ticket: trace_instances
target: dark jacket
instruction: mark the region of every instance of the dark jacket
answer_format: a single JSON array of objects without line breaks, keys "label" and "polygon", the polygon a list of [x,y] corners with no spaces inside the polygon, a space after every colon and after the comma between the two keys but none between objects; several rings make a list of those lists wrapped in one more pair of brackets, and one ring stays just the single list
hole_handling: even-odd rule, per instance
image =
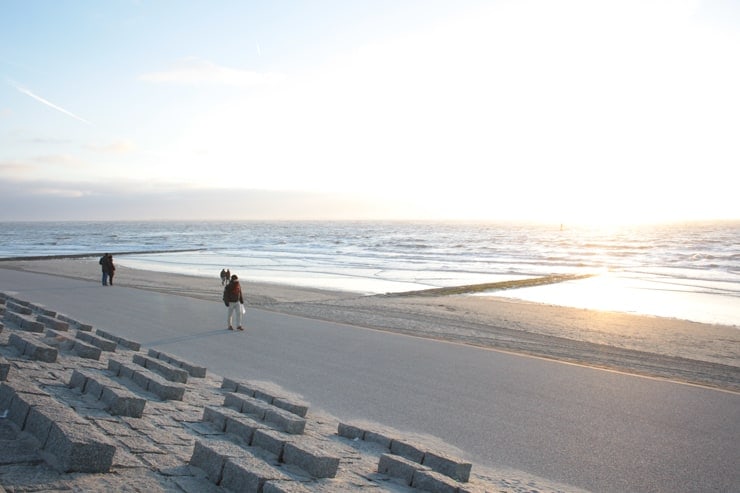
[{"label": "dark jacket", "polygon": [[224,290],[223,297],[224,303],[228,306],[229,302],[234,302],[239,301],[240,303],[244,303],[241,288],[238,280],[231,280]]},{"label": "dark jacket", "polygon": [[99,262],[102,267],[102,272],[109,274],[113,273],[115,270],[115,265],[114,267],[112,256],[108,255],[104,255],[99,261]]}]

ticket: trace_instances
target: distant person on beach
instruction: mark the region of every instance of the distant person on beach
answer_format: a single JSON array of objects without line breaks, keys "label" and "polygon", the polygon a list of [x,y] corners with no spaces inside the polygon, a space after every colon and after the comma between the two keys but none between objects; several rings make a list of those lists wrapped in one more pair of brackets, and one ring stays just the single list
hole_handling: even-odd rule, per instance
[{"label": "distant person on beach", "polygon": [[115,270],[112,254],[106,253],[100,258],[99,263],[102,269],[102,283],[104,286],[109,284],[113,286],[113,278]]},{"label": "distant person on beach", "polygon": [[229,280],[229,276],[226,270],[227,269],[222,269],[221,273],[220,271],[220,276],[222,284],[223,287],[227,282]]},{"label": "distant person on beach", "polygon": [[241,323],[243,299],[241,287],[239,283],[237,275],[232,275],[229,284],[225,287],[223,295],[223,300],[228,309],[227,321],[229,330],[234,330],[232,323],[234,317],[234,313],[236,313],[237,330],[244,330]]}]

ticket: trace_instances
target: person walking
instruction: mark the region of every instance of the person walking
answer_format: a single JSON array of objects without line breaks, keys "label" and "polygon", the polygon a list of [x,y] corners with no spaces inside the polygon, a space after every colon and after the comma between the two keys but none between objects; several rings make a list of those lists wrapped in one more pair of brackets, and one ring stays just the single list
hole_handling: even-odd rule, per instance
[{"label": "person walking", "polygon": [[[238,280],[238,276],[234,274],[231,277],[229,284],[225,287],[223,295],[223,300],[228,309],[227,321],[229,330],[234,330],[232,322],[235,317],[237,326],[237,330],[242,331],[244,330],[241,324],[241,320],[244,301],[240,284]],[[236,312],[236,317],[233,316]]]},{"label": "person walking", "polygon": [[115,270],[112,254],[106,253],[100,258],[99,263],[101,265],[102,273],[102,285],[106,286],[107,284],[113,285],[113,278]]}]

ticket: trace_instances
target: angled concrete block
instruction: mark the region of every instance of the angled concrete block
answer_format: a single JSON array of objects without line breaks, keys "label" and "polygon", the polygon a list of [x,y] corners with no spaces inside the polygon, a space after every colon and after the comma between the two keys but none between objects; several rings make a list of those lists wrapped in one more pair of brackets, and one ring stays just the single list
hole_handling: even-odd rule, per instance
[{"label": "angled concrete block", "polygon": [[264,417],[264,421],[271,424],[281,431],[291,434],[303,434],[306,426],[306,420],[289,412],[278,408],[273,409],[267,409]]},{"label": "angled concrete block", "polygon": [[222,481],[219,485],[232,491],[259,492],[263,491],[264,484],[271,480],[287,480],[291,478],[275,467],[260,459],[248,455],[241,457],[228,459],[224,464]]},{"label": "angled concrete block", "polygon": [[459,489],[459,484],[447,476],[431,471],[417,471],[414,475],[411,485],[414,488],[432,493],[458,493]]},{"label": "angled concrete block", "polygon": [[163,400],[183,400],[185,391],[185,387],[179,384],[173,383],[168,383],[153,379],[149,383],[148,390],[156,395]]},{"label": "angled concrete block", "polygon": [[275,455],[281,461],[285,446],[288,442],[287,438],[274,430],[262,428],[263,429],[255,429],[251,443],[252,446],[261,448]]},{"label": "angled concrete block", "polygon": [[126,389],[103,386],[102,393],[99,399],[107,405],[107,410],[113,415],[125,416],[138,418],[142,417],[146,404],[146,400],[138,397]]},{"label": "angled concrete block", "polygon": [[275,397],[272,402],[272,405],[285,410],[294,414],[300,417],[306,417],[309,408],[308,404],[279,397]]},{"label": "angled concrete block", "polygon": [[199,468],[205,472],[207,477],[215,484],[220,484],[221,482],[224,465],[227,459],[244,456],[247,452],[236,445],[226,441],[218,440],[199,440],[195,442],[194,451],[188,464]]},{"label": "angled concrete block", "polygon": [[444,454],[427,451],[426,450],[422,464],[429,467],[433,470],[452,478],[460,482],[468,482],[469,480],[472,467],[472,463]]},{"label": "angled concrete block", "polygon": [[365,430],[359,427],[352,425],[340,422],[338,426],[338,435],[345,438],[353,440],[358,439],[364,440]]},{"label": "angled concrete block", "polygon": [[93,428],[91,424],[83,425],[56,420],[52,423],[46,443],[43,450],[45,458],[49,458],[48,462],[62,472],[88,472],[93,473],[108,472],[111,467],[116,448],[107,438]]},{"label": "angled concrete block", "polygon": [[421,464],[424,457],[424,450],[416,446],[400,440],[393,439],[390,448],[391,453],[401,456]]},{"label": "angled concrete block", "polygon": [[428,470],[428,468],[408,459],[398,456],[390,454],[382,454],[379,459],[378,472],[394,478],[400,479],[407,485],[411,485],[416,472],[422,470]]},{"label": "angled concrete block", "polygon": [[235,436],[248,445],[252,445],[254,434],[257,430],[264,428],[258,422],[246,416],[229,409],[229,410],[238,415],[234,416],[227,416],[225,420],[225,427],[224,431],[230,435]]},{"label": "angled concrete block", "polygon": [[314,477],[321,478],[330,478],[335,477],[338,470],[339,462],[339,458],[328,453],[321,448],[308,443],[293,443],[289,442],[284,445],[282,460],[287,464],[296,465],[310,474]]}]

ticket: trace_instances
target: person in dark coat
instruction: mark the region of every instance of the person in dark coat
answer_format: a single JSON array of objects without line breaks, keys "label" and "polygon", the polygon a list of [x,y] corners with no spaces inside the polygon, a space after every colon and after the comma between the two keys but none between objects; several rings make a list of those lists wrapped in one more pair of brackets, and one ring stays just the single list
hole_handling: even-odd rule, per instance
[{"label": "person in dark coat", "polygon": [[227,321],[229,330],[234,330],[232,323],[234,317],[234,313],[236,313],[237,330],[244,330],[241,323],[243,299],[241,287],[239,283],[237,275],[232,275],[229,284],[225,287],[223,295],[223,300],[228,309]]},{"label": "person in dark coat", "polygon": [[106,253],[100,258],[99,263],[101,265],[102,273],[102,283],[104,286],[109,285],[113,285],[113,278],[115,270],[112,254]]}]

